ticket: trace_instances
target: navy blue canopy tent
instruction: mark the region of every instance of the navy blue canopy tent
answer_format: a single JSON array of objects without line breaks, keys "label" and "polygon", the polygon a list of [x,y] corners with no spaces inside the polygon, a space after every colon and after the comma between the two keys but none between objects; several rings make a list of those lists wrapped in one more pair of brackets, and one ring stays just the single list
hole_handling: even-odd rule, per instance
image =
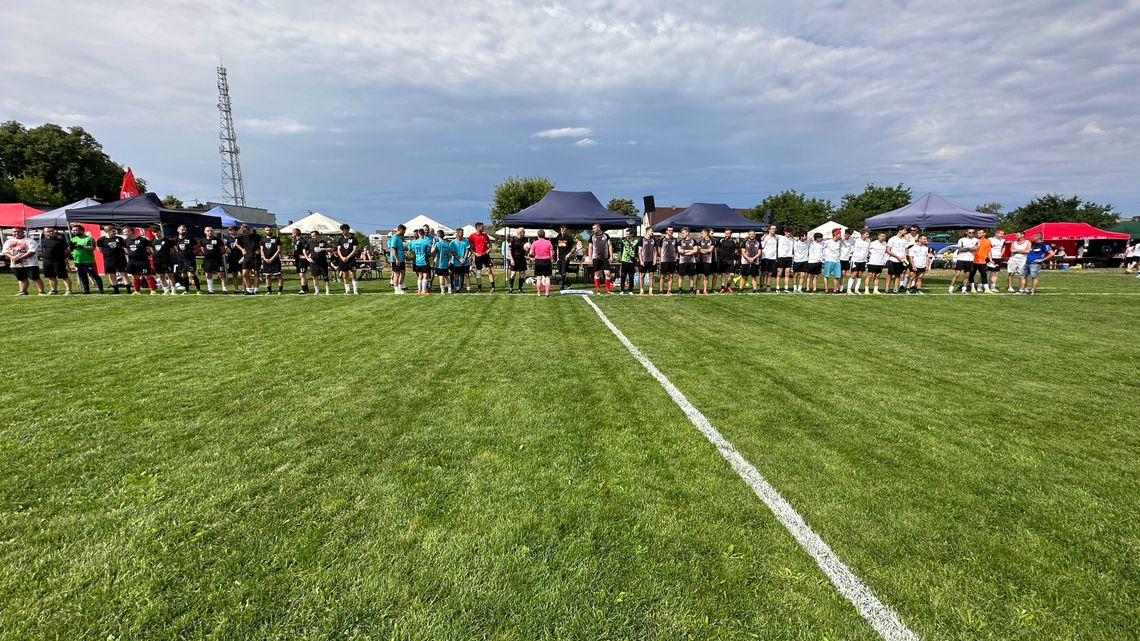
[{"label": "navy blue canopy tent", "polygon": [[913,225],[923,229],[995,228],[998,216],[970,210],[950,202],[939,196],[932,193],[928,193],[915,201],[898,209],[868,218],[864,223],[867,228],[876,230],[895,228],[901,225]]},{"label": "navy blue canopy tent", "polygon": [[572,229],[584,229],[598,223],[603,229],[614,229],[637,226],[640,222],[639,217],[629,217],[610,211],[603,206],[592,192],[569,192],[552,190],[537,203],[505,218],[504,224],[508,226],[529,228],[566,226]]},{"label": "navy blue canopy tent", "polygon": [[154,224],[171,225],[175,226],[184,224],[190,227],[221,226],[221,219],[216,216],[194,212],[164,208],[155,193],[152,192],[122,200],[86,207],[67,209],[66,214],[67,222],[79,222],[88,224],[138,226]]},{"label": "navy blue canopy tent", "polygon": [[740,214],[725,204],[695,203],[684,210],[675,215],[660,222],[653,226],[653,231],[663,231],[670,226],[677,230],[685,226],[695,230],[711,228],[719,232],[730,228],[733,232],[755,230],[760,231],[767,229],[768,224],[748,218]]},{"label": "navy blue canopy tent", "polygon": [[212,216],[217,216],[221,221],[222,226],[226,227],[237,226],[241,226],[245,222],[236,218],[226,209],[222,206],[218,205],[206,212],[205,215]]}]

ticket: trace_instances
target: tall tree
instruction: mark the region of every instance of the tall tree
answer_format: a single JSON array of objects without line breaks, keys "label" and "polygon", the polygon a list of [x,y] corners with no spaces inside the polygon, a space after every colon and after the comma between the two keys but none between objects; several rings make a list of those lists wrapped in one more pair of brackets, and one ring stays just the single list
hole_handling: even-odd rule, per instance
[{"label": "tall tree", "polygon": [[65,204],[66,200],[59,190],[38,176],[22,176],[12,181],[13,188],[15,193],[15,199],[21,202],[33,205],[39,205],[55,207]]},{"label": "tall tree", "polygon": [[490,208],[490,215],[493,227],[497,228],[501,226],[504,218],[536,203],[540,200],[550,191],[554,189],[554,183],[544,177],[516,177],[507,178],[495,188],[492,202]]},{"label": "tall tree", "polygon": [[639,217],[640,211],[631,199],[617,198],[613,198],[607,203],[606,208],[610,211],[631,217]]},{"label": "tall tree", "polygon": [[901,183],[893,187],[883,187],[868,183],[863,192],[859,194],[850,193],[843,196],[840,207],[836,213],[834,219],[845,226],[858,228],[862,226],[867,218],[899,208],[910,203],[912,198],[912,190]]},{"label": "tall tree", "polygon": [[[58,125],[50,123],[29,129],[14,120],[0,124],[0,191],[6,181],[13,182],[19,177],[40,179],[60,193],[66,202],[93,196],[104,201],[117,200],[124,168],[109,158],[98,141],[81,127],[71,127],[66,130]],[[140,188],[146,183],[139,180]]]},{"label": "tall tree", "polygon": [[807,231],[827,221],[835,211],[831,201],[814,198],[809,198],[804,194],[792,189],[768,196],[754,207],[746,212],[747,216],[756,220],[762,220],[770,209],[772,215],[771,220],[775,223],[786,221],[796,230]]},{"label": "tall tree", "polygon": [[1007,229],[1023,230],[1045,222],[1084,222],[1100,228],[1110,227],[1119,222],[1119,217],[1112,205],[1103,205],[1090,201],[1084,201],[1078,196],[1067,196],[1052,193],[1037,197],[1003,217],[1001,221]]}]

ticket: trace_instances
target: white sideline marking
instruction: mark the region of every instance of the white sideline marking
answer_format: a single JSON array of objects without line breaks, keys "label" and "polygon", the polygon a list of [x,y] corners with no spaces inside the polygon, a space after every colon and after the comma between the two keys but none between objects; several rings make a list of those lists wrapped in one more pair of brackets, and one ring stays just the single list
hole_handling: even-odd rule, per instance
[{"label": "white sideline marking", "polygon": [[920,637],[906,626],[892,609],[880,601],[872,592],[837,556],[828,545],[806,522],[787,500],[761,475],[684,395],[644,354],[640,352],[589,297],[583,297],[603,322],[627,349],[662,386],[690,420],[764,503],[801,546],[816,562],[840,593],[851,602],[882,638],[888,641],[919,641]]}]

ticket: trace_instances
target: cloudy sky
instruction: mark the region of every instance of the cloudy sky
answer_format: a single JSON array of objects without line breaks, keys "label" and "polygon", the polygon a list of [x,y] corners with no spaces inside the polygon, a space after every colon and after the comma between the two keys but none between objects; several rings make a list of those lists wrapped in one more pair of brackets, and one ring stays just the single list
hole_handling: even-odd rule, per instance
[{"label": "cloudy sky", "polygon": [[142,3],[9,0],[0,27],[0,120],[85,126],[116,160],[130,165],[160,193],[204,200],[221,198],[215,73],[220,59],[228,67],[248,201],[291,220],[316,209],[370,231],[424,212],[448,224],[485,218],[493,186],[510,175],[547,175],[563,190],[593,190],[601,200],[656,194],[658,204],[722,202],[743,208],[787,187],[834,200],[871,182],[937,192],[967,206],[996,199],[1011,208],[1052,190],[1113,204],[1129,216],[1140,213],[1140,0],[1062,1],[710,0],[343,2],[153,0]]}]

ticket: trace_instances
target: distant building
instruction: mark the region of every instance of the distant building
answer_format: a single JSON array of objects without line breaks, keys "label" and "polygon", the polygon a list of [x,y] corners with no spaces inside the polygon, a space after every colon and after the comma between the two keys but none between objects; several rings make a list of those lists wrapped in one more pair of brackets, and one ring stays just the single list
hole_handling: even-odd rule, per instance
[{"label": "distant building", "polygon": [[239,220],[256,225],[277,225],[276,215],[270,212],[266,209],[253,207],[233,205],[228,203],[207,202],[194,205],[187,205],[186,209],[197,211],[207,211],[217,206],[222,206],[232,215]]}]

